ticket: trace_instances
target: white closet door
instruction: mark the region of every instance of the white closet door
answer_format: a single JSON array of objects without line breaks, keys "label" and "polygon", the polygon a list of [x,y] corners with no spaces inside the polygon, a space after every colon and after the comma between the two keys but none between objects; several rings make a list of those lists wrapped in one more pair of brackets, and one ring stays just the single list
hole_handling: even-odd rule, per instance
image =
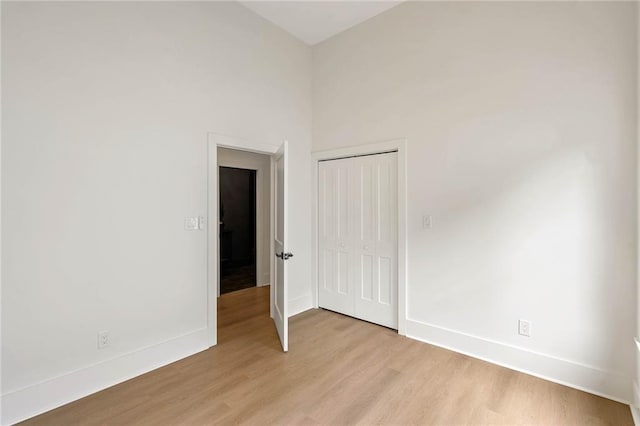
[{"label": "white closet door", "polygon": [[354,273],[356,291],[354,316],[388,327],[397,328],[397,153],[390,153],[357,158],[358,169],[358,188],[355,192],[360,195],[356,201],[356,228],[358,232],[354,247],[357,263]]},{"label": "white closet door", "polygon": [[397,327],[397,153],[389,153],[321,162],[319,168],[319,306],[392,328]]},{"label": "white closet door", "polygon": [[352,201],[356,196],[349,191],[353,189],[350,180],[354,175],[354,171],[350,169],[351,159],[342,159],[321,162],[319,166],[319,301],[320,307],[352,315],[355,307],[354,300],[353,272],[354,268],[352,251],[353,229],[353,220]]}]

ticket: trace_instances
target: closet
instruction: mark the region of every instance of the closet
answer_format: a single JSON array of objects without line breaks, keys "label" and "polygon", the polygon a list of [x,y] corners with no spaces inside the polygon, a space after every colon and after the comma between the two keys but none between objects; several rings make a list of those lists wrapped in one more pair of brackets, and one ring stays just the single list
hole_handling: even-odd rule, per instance
[{"label": "closet", "polygon": [[397,257],[397,222],[397,152],[378,154],[324,161],[319,162],[318,212],[319,240],[318,260],[319,276],[318,301],[320,307],[392,328],[397,329]]}]

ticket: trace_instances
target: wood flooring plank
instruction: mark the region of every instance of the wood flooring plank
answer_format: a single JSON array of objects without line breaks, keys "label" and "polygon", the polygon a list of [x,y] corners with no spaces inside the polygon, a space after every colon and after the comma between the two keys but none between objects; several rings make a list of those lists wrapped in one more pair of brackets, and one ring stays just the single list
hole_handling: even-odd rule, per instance
[{"label": "wood flooring plank", "polygon": [[24,425],[227,425],[236,424],[259,425],[559,425],[633,425],[628,406],[427,344],[399,336],[391,330],[325,310],[309,310],[290,320],[290,352],[283,353],[272,321],[269,317],[269,287],[258,287],[226,294],[219,298],[218,345],[210,349],[26,421]]}]

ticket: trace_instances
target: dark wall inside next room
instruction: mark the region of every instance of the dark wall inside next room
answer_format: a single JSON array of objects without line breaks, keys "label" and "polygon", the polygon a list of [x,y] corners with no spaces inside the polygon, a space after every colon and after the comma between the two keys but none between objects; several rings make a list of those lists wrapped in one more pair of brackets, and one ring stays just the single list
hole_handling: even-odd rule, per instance
[{"label": "dark wall inside next room", "polygon": [[219,173],[221,216],[221,236],[224,232],[231,241],[228,254],[231,265],[247,265],[255,263],[256,243],[256,171],[226,167],[219,167]]}]

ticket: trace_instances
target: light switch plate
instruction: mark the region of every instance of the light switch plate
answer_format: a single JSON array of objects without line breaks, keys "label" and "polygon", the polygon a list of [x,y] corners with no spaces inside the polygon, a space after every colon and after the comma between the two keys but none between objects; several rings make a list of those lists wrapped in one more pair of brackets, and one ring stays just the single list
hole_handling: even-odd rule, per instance
[{"label": "light switch plate", "polygon": [[198,217],[185,217],[184,225],[184,229],[190,231],[199,229],[199,221]]}]

